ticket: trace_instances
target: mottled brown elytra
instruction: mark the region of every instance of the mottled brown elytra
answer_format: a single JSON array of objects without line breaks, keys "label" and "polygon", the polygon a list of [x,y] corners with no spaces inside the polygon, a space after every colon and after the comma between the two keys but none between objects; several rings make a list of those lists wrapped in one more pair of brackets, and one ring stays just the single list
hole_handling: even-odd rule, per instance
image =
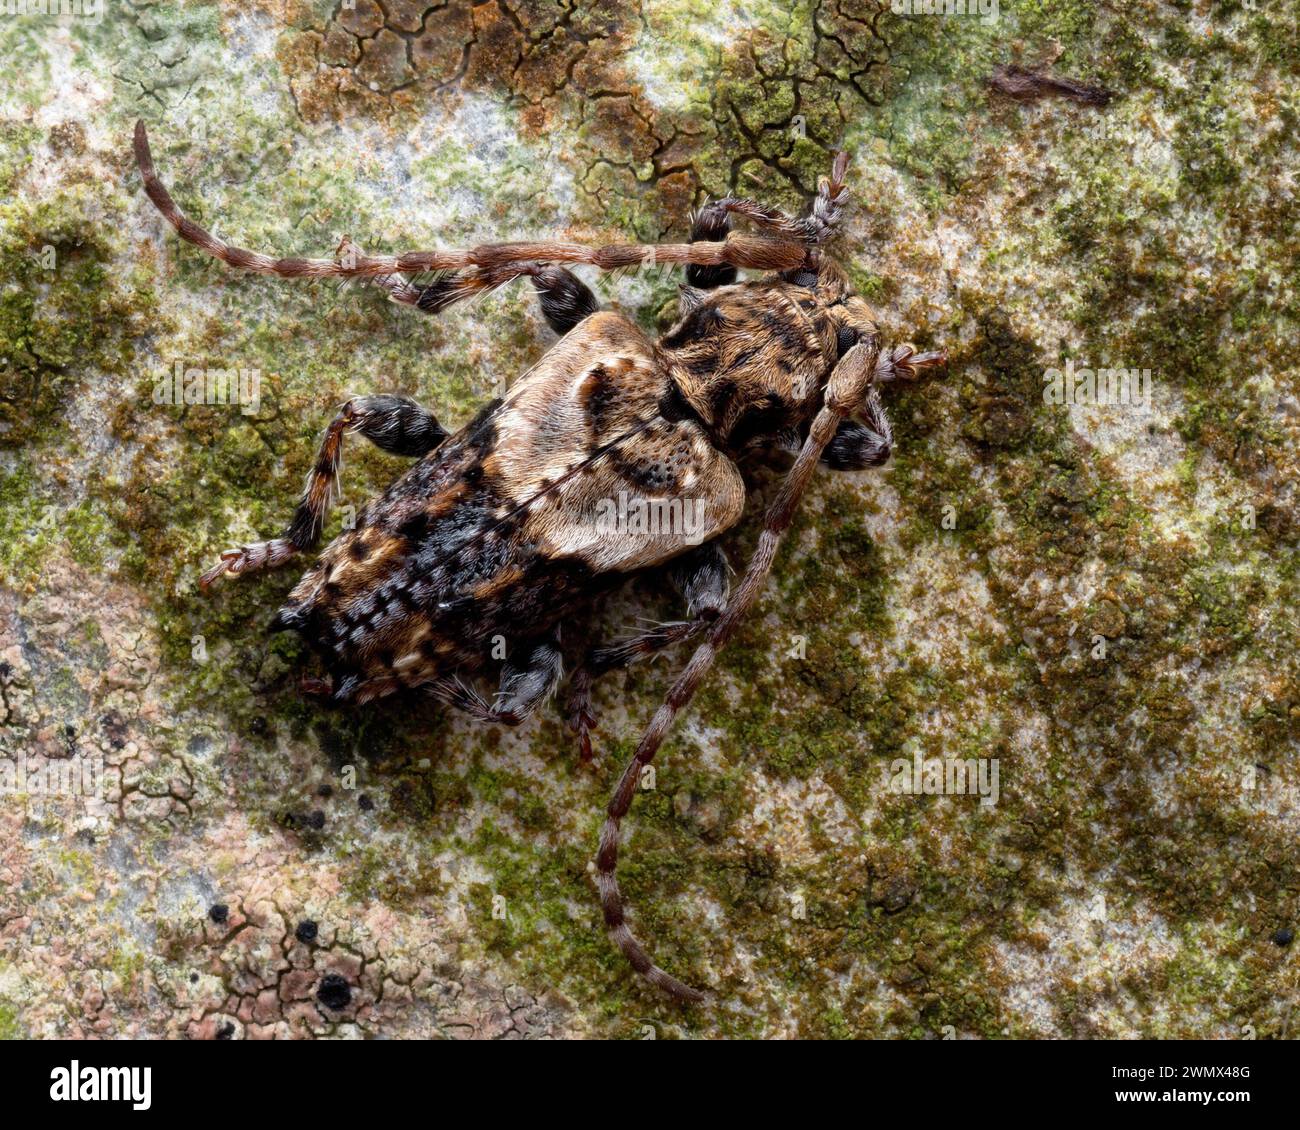
[{"label": "mottled brown elytra", "polygon": [[[615,874],[620,826],[643,770],[763,587],[779,542],[818,463],[842,471],[877,466],[888,460],[892,438],[877,386],[944,362],[944,354],[882,348],[871,310],[822,247],[836,232],[845,200],[846,157],[838,155],[804,216],[796,218],[744,198],[726,197],[696,213],[687,244],[587,246],[558,242],[491,243],[466,250],[370,256],[346,238],[331,259],[277,259],[226,244],[183,216],[154,172],[144,124],[136,124],[135,154],[147,195],[182,237],[234,267],[289,278],[369,277],[395,300],[431,313],[525,275],[532,279],[546,320],[562,338],[526,373],[453,435],[413,400],[387,394],[348,400],[328,428],[294,517],[281,537],[229,550],[200,582],[282,566],[315,547],[336,490],[344,432],[417,461],[323,550],[276,615],[273,628],[297,630],[320,656],[326,674],[309,685],[335,703],[359,704],[402,690],[424,693],[491,723],[516,725],[555,692],[562,678],[561,627],[635,572],[663,568],[683,595],[689,617],[589,651],[569,678],[568,715],[584,757],[590,757],[591,685],[598,675],[678,643],[700,638],[697,650],[657,711],[610,801],[597,857],[597,884],[609,935],[639,973],[677,998],[698,1001],[703,995],[657,967],[628,927]],[[599,310],[591,290],[561,263],[616,269],[641,265],[684,265],[680,321],[656,341],[619,313]],[[755,552],[732,596],[720,538],[740,520],[747,495],[737,460],[763,446],[797,449],[798,455],[767,514]],[[499,676],[495,700],[486,699],[472,684],[490,673]],[[733,214],[753,222],[758,235],[731,231]],[[764,273],[738,282],[738,267]],[[488,641],[512,641],[503,657]]]}]

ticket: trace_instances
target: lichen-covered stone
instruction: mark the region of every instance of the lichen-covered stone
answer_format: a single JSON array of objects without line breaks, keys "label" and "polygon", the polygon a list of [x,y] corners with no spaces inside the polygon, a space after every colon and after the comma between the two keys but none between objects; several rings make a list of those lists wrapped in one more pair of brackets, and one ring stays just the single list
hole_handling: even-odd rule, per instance
[{"label": "lichen-covered stone", "polygon": [[[101,24],[5,20],[0,45],[23,77],[0,131],[0,755],[42,767],[102,763],[98,797],[0,793],[0,1036],[647,1036],[1285,1036],[1294,1033],[1293,935],[1298,909],[1298,447],[1295,15],[1277,6],[1004,4],[998,18],[898,16],[871,2],[595,4],[262,1],[110,6]],[[637,796],[620,873],[636,925],[667,969],[712,988],[730,1007],[679,1009],[642,987],[604,940],[589,868],[605,798],[682,655],[608,678],[598,689],[601,761],[584,769],[553,711],[511,732],[391,705],[328,714],[298,693],[304,649],[264,627],[295,576],[254,577],[200,597],[194,581],[222,549],[282,527],[334,407],[353,392],[408,393],[455,426],[535,360],[551,339],[525,286],[435,319],[387,303],[376,290],[241,277],[179,242],[143,197],[128,152],[135,117],[149,121],[158,167],[184,208],[234,242],[286,254],[329,254],[344,233],[380,252],[533,236],[683,238],[688,209],[730,190],[798,206],[841,144],[853,153],[854,212],[841,253],[889,338],[950,349],[947,378],[891,392],[898,444],[885,472],[820,477],[781,554],[766,598],[662,753],[653,790]],[[895,763],[946,757],[998,759],[999,799],[891,792]],[[1064,366],[1150,369],[1150,406],[1049,403],[1043,377]],[[1105,111],[1056,98],[1021,104],[990,93],[985,76],[1006,62],[1045,66],[1116,92]],[[256,405],[156,403],[158,376],[182,366],[258,373]],[[649,275],[597,281],[602,298],[660,329],[677,280]],[[600,610],[593,637],[674,613],[671,595],[646,581]],[[358,507],[397,473],[395,460],[351,445],[342,503]],[[779,474],[755,467],[755,507],[731,547],[739,566]]]}]

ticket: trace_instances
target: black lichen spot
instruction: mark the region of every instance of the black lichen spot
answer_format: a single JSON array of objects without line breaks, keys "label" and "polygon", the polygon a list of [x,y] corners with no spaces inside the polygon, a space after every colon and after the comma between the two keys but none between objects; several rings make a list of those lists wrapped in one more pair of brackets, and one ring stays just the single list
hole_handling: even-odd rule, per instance
[{"label": "black lichen spot", "polygon": [[100,717],[100,724],[109,741],[111,748],[119,750],[124,748],[127,739],[128,727],[125,718],[116,710],[111,710]]},{"label": "black lichen spot", "polygon": [[318,935],[318,926],[316,922],[310,919],[306,919],[299,922],[295,930],[295,937],[301,942],[305,944],[310,944],[315,941]]},{"label": "black lichen spot", "polygon": [[226,1022],[216,1033],[216,1040],[230,1040],[234,1037],[235,1029],[234,1023]]},{"label": "black lichen spot", "polygon": [[265,717],[260,715],[254,717],[249,724],[250,732],[255,736],[261,737],[266,735],[269,730],[269,723]]},{"label": "black lichen spot", "polygon": [[351,1001],[352,991],[350,986],[344,977],[337,973],[329,973],[321,981],[316,994],[318,1001],[327,1008],[336,1011],[340,1011],[348,1006]]},{"label": "black lichen spot", "polygon": [[315,830],[319,830],[324,828],[326,821],[325,813],[321,810],[317,809],[312,811],[306,819],[306,824]]},{"label": "black lichen spot", "polygon": [[328,799],[333,796],[333,786],[327,782],[320,785],[316,792],[318,796]]},{"label": "black lichen spot", "polygon": [[1288,927],[1284,927],[1277,930],[1272,936],[1272,940],[1274,944],[1280,947],[1288,946],[1294,940],[1294,933],[1292,929]]},{"label": "black lichen spot", "polygon": [[371,811],[375,808],[373,800],[365,793],[359,795],[357,799],[358,807],[363,811]]},{"label": "black lichen spot", "polygon": [[193,971],[190,975],[189,980],[191,984],[195,984],[199,981],[200,977],[199,973]]},{"label": "black lichen spot", "polygon": [[208,916],[214,923],[223,924],[227,922],[229,917],[229,908],[227,904],[221,903],[217,903],[212,905],[209,909]]}]

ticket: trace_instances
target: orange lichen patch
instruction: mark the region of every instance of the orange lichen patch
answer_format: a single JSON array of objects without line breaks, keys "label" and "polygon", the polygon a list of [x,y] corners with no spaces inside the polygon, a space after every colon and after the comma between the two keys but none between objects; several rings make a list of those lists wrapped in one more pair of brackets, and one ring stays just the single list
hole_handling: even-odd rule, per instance
[{"label": "orange lichen patch", "polygon": [[449,82],[463,65],[472,36],[473,24],[469,7],[464,5],[451,5],[430,13],[425,20],[424,29],[411,43],[411,60],[420,76],[428,76],[436,82]]},{"label": "orange lichen patch", "polygon": [[681,105],[656,95],[654,77],[643,73],[646,63],[674,49],[672,21],[617,0],[567,7],[547,3],[455,0],[435,8],[416,0],[357,0],[356,7],[325,18],[294,20],[282,36],[280,53],[300,114],[310,122],[372,116],[400,128],[413,117],[428,115],[432,103],[458,92],[489,92],[517,111],[521,134],[532,139],[569,138],[590,214],[608,216],[617,200],[635,200],[646,224],[665,231],[704,196],[731,191],[806,194],[848,119],[880,100],[890,52],[874,5],[860,12],[834,3],[788,13],[786,27],[750,26],[728,43],[725,28],[706,72],[698,61],[674,64],[697,93]]}]

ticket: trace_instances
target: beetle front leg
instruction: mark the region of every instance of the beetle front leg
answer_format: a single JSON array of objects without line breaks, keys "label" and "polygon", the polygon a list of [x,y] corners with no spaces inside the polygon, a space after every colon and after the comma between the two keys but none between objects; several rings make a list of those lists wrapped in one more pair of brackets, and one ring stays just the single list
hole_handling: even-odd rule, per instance
[{"label": "beetle front leg", "polygon": [[889,459],[892,449],[892,427],[875,387],[868,391],[863,413],[865,423],[847,420],[840,423],[833,438],[822,454],[821,462],[831,470],[854,471],[883,465]]},{"label": "beetle front leg", "polygon": [[277,568],[317,545],[331,504],[337,494],[343,437],[347,431],[363,435],[382,450],[399,455],[419,457],[439,446],[448,434],[431,413],[409,398],[386,394],[354,398],[346,403],[327,429],[293,519],[282,537],[225,551],[219,563],[200,577],[200,586],[205,590],[222,575],[239,575]]},{"label": "beetle front leg", "polygon": [[[723,242],[731,231],[730,214],[726,207],[715,202],[704,206],[694,217],[690,237],[692,242],[702,241]],[[686,270],[686,280],[689,287],[704,290],[732,284],[736,281],[738,272],[735,266],[727,264],[717,265],[689,265]]]},{"label": "beetle front leg", "polygon": [[875,365],[872,384],[868,387],[860,413],[864,421],[842,420],[821,456],[822,464],[833,470],[855,471],[883,465],[890,457],[893,441],[892,428],[878,391],[878,384],[901,379],[914,379],[924,370],[942,365],[947,360],[944,352],[917,353],[912,345],[900,345],[892,350],[880,354]]},{"label": "beetle front leg", "polygon": [[562,336],[600,309],[593,292],[569,270],[553,264],[540,265],[531,276],[545,319],[554,331]]}]

